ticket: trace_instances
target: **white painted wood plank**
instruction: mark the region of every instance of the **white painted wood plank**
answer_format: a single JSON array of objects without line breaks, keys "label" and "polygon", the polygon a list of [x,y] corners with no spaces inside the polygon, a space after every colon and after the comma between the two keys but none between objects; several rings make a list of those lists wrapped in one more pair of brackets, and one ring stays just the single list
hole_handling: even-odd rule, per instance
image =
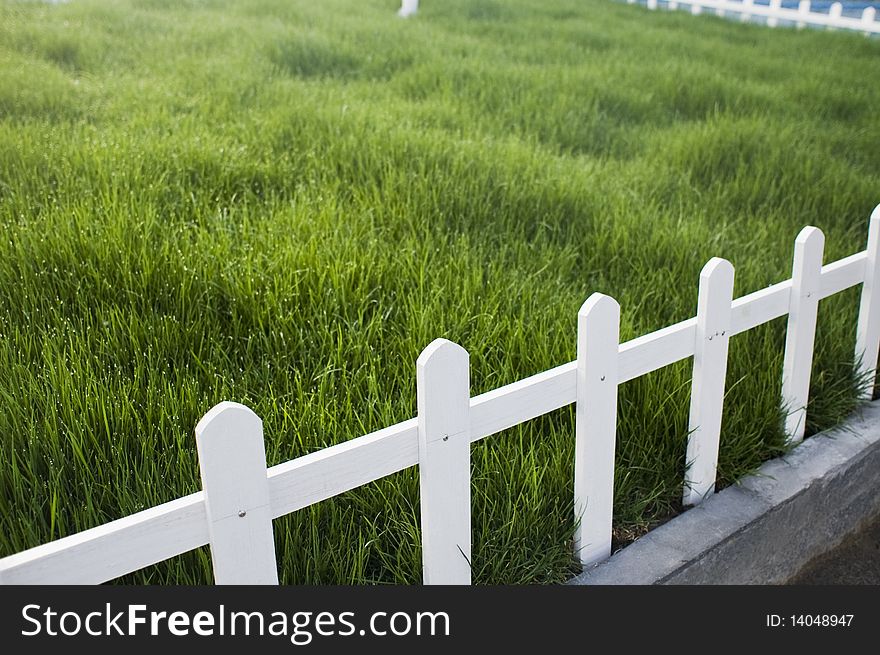
[{"label": "white painted wood plank", "polygon": [[718,457],[726,374],[734,274],[733,266],[726,259],[712,258],[704,267],[700,275],[696,337],[689,419],[689,434],[686,459],[687,465],[683,498],[684,505],[699,505],[714,489]]},{"label": "white painted wood plank", "polygon": [[855,357],[858,364],[858,374],[865,382],[862,392],[862,399],[871,400],[875,380],[878,355],[880,348],[880,204],[872,212],[870,220],[864,275],[864,282],[860,299],[855,352]]},{"label": "white painted wood plank", "polygon": [[804,228],[796,238],[792,274],[792,282],[783,365],[782,394],[782,405],[786,412],[785,427],[788,442],[793,444],[801,441],[804,435],[818,311],[820,282],[825,239],[824,234],[817,228],[809,226]]},{"label": "white painted wood plank", "polygon": [[784,315],[788,312],[792,280],[786,280],[739,298],[732,303],[731,314],[730,336],[744,332],[764,323]]},{"label": "white painted wood plank", "polygon": [[255,584],[276,585],[278,581],[262,425],[261,419],[246,406],[231,402],[221,402],[208,411],[197,425],[195,431],[205,503],[215,584]]},{"label": "white painted wood plank", "polygon": [[471,401],[471,440],[476,441],[575,402],[576,376],[576,362],[570,362],[563,365],[474,397]]},{"label": "white painted wood plank", "polygon": [[619,305],[612,297],[595,293],[583,304],[578,317],[577,356],[577,389],[575,439],[574,502],[576,526],[574,547],[584,568],[608,558],[611,552],[614,474],[618,387]]},{"label": "white painted wood plank", "polygon": [[418,464],[418,420],[414,418],[286,462],[272,467],[268,471],[271,513],[274,519]]},{"label": "white painted wood plank", "polygon": [[823,266],[820,284],[820,298],[826,298],[846,289],[863,283],[865,279],[867,252],[862,251],[827,265]]},{"label": "white painted wood plank", "polygon": [[[0,559],[0,584],[99,584],[207,544],[210,540],[202,491],[70,536]],[[418,460],[418,442],[417,419],[407,421],[273,467],[268,472],[272,518],[279,517],[416,464]]]},{"label": "white painted wood plank", "polygon": [[188,551],[208,543],[208,531],[203,492],[198,492],[96,527],[0,559],[0,584],[99,584]]},{"label": "white painted wood plank", "polygon": [[444,339],[437,339],[422,352],[417,361],[420,502],[422,546],[423,580],[426,585],[446,584],[467,585],[471,584],[471,520],[469,355],[462,347]]},{"label": "white painted wood plank", "polygon": [[[783,316],[788,313],[792,283],[790,279],[740,297],[732,302],[731,336],[744,332],[762,324]],[[865,252],[860,252],[822,267],[819,288],[820,299],[828,297],[850,287],[862,283],[864,275]]]},{"label": "white painted wood plank", "polygon": [[[472,420],[472,440],[476,441],[575,402],[577,362],[570,362],[544,372],[477,396],[471,400]],[[696,319],[692,318],[632,340],[620,345],[619,380],[622,383],[663,367],[692,355],[696,328]]]},{"label": "white painted wood plank", "polygon": [[620,345],[619,383],[625,382],[693,355],[696,330],[696,319],[692,318],[629,341]]}]

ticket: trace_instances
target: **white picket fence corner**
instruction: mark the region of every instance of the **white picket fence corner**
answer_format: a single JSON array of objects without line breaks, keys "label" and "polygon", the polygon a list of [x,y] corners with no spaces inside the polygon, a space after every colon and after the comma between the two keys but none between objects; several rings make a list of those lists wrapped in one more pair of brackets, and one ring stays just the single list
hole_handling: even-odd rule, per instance
[{"label": "white picket fence corner", "polygon": [[[423,579],[426,584],[471,584],[470,443],[571,404],[575,403],[574,505],[575,549],[584,568],[608,558],[611,552],[618,385],[689,357],[694,357],[683,501],[697,505],[714,491],[719,448],[729,338],[777,318],[788,315],[780,403],[789,412],[785,424],[790,444],[803,438],[819,300],[861,284],[855,353],[859,376],[874,382],[880,344],[880,204],[871,214],[867,250],[823,266],[824,235],[817,227],[804,227],[795,241],[792,278],[733,300],[734,267],[729,261],[713,257],[700,272],[697,316],[623,343],[619,342],[620,307],[612,297],[594,292],[577,314],[577,360],[471,398],[468,351],[445,339],[434,340],[416,360],[418,417],[266,469],[262,422],[252,410],[238,403],[222,402],[206,413],[195,429],[203,490],[115,521],[0,559],[0,584],[94,584],[104,582],[199,547],[210,545],[215,582],[225,584],[278,584],[272,520],[412,466],[419,466]],[[869,399],[873,383],[863,393]]]}]

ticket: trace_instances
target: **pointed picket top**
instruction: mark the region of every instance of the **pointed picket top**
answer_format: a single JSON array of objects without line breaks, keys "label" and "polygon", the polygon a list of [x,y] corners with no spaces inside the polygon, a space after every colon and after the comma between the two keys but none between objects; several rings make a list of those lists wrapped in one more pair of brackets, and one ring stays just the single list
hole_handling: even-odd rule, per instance
[{"label": "pointed picket top", "polygon": [[417,387],[422,390],[429,388],[435,389],[449,380],[453,380],[457,383],[451,387],[442,387],[443,393],[433,393],[429,395],[424,393],[418,395],[418,415],[430,414],[434,431],[442,432],[451,430],[453,425],[458,425],[458,419],[452,412],[459,411],[462,406],[469,407],[469,353],[459,345],[446,339],[437,338],[422,351],[417,360]]},{"label": "pointed picket top", "polygon": [[728,260],[714,256],[705,264],[700,273],[698,307],[698,314],[707,314],[708,309],[719,310],[709,312],[710,320],[717,321],[717,317],[721,317],[725,322],[729,322],[730,310],[729,304],[725,305],[719,294],[712,292],[719,290],[733,289],[734,267]]},{"label": "pointed picket top", "polygon": [[278,584],[262,421],[251,409],[242,404],[225,401],[214,406],[197,424],[195,433],[208,522],[210,545],[215,584]]},{"label": "pointed picket top", "polygon": [[806,423],[806,415],[813,358],[818,309],[821,291],[821,270],[823,261],[825,237],[822,231],[816,227],[808,226],[803,228],[796,238],[792,269],[792,287],[790,295],[783,366],[782,387],[782,404],[786,412],[785,427],[788,442],[793,444],[802,440]]},{"label": "pointed picket top", "polygon": [[613,297],[600,293],[593,293],[582,305],[578,313],[579,317],[588,317],[592,315],[596,312],[602,313],[609,312],[619,312],[619,303]]},{"label": "pointed picket top", "polygon": [[221,401],[215,405],[206,413],[202,417],[195,427],[195,433],[198,435],[205,432],[219,417],[224,416],[227,418],[234,417],[234,420],[240,421],[249,422],[253,425],[262,425],[261,419],[248,407],[240,403],[229,401]]},{"label": "pointed picket top", "polygon": [[456,343],[444,338],[437,338],[422,350],[417,360],[417,366],[425,366],[428,362],[437,358],[453,358],[460,357],[462,353],[467,354],[466,350]]}]

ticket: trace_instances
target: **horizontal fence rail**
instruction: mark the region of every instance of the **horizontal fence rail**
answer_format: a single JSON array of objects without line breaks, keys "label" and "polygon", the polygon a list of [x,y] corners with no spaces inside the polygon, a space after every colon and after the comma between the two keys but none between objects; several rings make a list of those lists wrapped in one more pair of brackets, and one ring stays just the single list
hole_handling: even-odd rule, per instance
[{"label": "horizontal fence rail", "polygon": [[413,466],[420,466],[424,582],[467,585],[470,581],[470,493],[469,444],[576,402],[575,506],[577,526],[575,539],[582,564],[587,567],[610,556],[617,385],[694,356],[688,468],[683,477],[683,498],[687,504],[698,504],[714,487],[728,338],[788,314],[787,341],[780,401],[795,418],[788,422],[791,442],[798,440],[807,400],[805,387],[792,385],[786,374],[810,369],[817,301],[862,284],[855,352],[859,375],[874,381],[880,340],[880,204],[871,215],[867,250],[821,266],[822,233],[815,227],[804,228],[796,243],[792,278],[731,301],[733,265],[715,257],[701,273],[699,308],[695,317],[623,343],[618,343],[619,307],[611,297],[594,293],[579,311],[576,360],[474,397],[469,397],[468,353],[455,344],[439,339],[426,348],[418,360],[419,416],[266,469],[261,420],[250,409],[236,403],[221,403],[209,411],[195,428],[204,490],[109,523],[0,559],[0,584],[99,584],[207,544],[211,549],[216,583],[277,583],[277,575],[270,521]]},{"label": "horizontal fence rail", "polygon": [[[843,5],[839,2],[832,3],[827,14],[819,12],[811,11],[811,4],[809,0],[801,0],[796,8],[783,8],[780,0],[771,0],[769,5],[756,4],[751,0],[671,0],[662,3],[658,0],[646,0],[646,7],[653,10],[664,6],[671,10],[679,9],[683,5],[689,6],[692,14],[701,14],[703,9],[714,9],[716,15],[723,17],[729,13],[739,16],[744,23],[754,16],[766,18],[768,27],[776,27],[780,20],[787,21],[800,28],[810,25],[859,31],[869,34],[880,34],[880,21],[876,21],[876,10],[872,7],[866,7],[860,17],[842,16]],[[636,4],[637,0],[628,0],[628,4]]]}]

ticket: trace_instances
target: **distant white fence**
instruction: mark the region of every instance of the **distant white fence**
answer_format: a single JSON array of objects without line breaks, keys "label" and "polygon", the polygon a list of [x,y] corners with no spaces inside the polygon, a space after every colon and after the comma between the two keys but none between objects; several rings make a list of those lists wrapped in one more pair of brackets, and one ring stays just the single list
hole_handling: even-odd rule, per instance
[{"label": "distant white fence", "polygon": [[[861,31],[867,34],[880,34],[880,22],[876,21],[876,10],[872,7],[866,7],[859,18],[842,16],[843,4],[835,1],[830,7],[828,14],[811,11],[811,0],[800,0],[797,8],[783,8],[781,0],[770,0],[769,5],[754,4],[754,0],[670,0],[664,3],[669,10],[679,9],[683,5],[689,5],[692,14],[700,14],[704,8],[715,10],[716,15],[724,17],[727,13],[738,14],[743,22],[749,21],[754,16],[765,17],[768,26],[775,27],[780,20],[791,22],[799,28],[812,25]],[[660,0],[646,0],[647,8],[654,10],[661,6]],[[636,4],[637,0],[627,0],[629,4]]]},{"label": "distant white fence", "polygon": [[577,360],[471,398],[468,352],[451,342],[438,338],[425,349],[416,362],[418,417],[266,469],[261,419],[243,405],[224,401],[209,411],[195,428],[203,490],[118,520],[0,559],[0,584],[50,583],[65,584],[101,583],[209,543],[216,583],[276,584],[278,579],[271,520],[412,466],[419,466],[424,583],[463,584],[471,583],[470,443],[575,402],[574,502],[577,522],[575,546],[585,568],[610,556],[618,385],[693,355],[693,373],[683,497],[685,504],[698,504],[714,490],[729,338],[788,314],[781,396],[782,406],[789,409],[785,426],[791,443],[803,438],[819,300],[856,285],[862,285],[855,349],[860,375],[874,381],[880,338],[880,204],[871,215],[867,250],[823,266],[824,235],[815,227],[805,227],[795,241],[792,278],[733,300],[734,266],[719,257],[709,261],[700,274],[697,316],[630,341],[619,344],[619,305],[609,296],[594,293],[581,307],[577,322]]},{"label": "distant white fence", "polygon": [[[677,9],[682,5],[690,6],[691,13],[695,15],[702,13],[703,8],[714,9],[716,14],[723,17],[728,12],[739,15],[743,22],[749,21],[753,16],[766,17],[766,24],[771,27],[777,26],[779,20],[792,22],[799,28],[812,25],[861,31],[867,34],[880,34],[880,22],[876,21],[876,10],[872,7],[866,7],[859,18],[842,15],[843,5],[839,1],[831,4],[828,14],[811,11],[811,0],[800,0],[797,9],[782,7],[782,0],[770,0],[769,5],[754,4],[754,0],[669,0],[661,3],[671,10]],[[398,15],[406,18],[417,13],[420,0],[402,0]],[[657,9],[661,4],[660,0],[646,0],[646,4],[649,9]],[[626,0],[630,4],[636,4],[638,0]]]},{"label": "distant white fence", "polygon": [[419,3],[418,0],[402,0],[400,9],[398,11],[398,15],[401,17],[407,17],[413,15],[417,12]]}]

